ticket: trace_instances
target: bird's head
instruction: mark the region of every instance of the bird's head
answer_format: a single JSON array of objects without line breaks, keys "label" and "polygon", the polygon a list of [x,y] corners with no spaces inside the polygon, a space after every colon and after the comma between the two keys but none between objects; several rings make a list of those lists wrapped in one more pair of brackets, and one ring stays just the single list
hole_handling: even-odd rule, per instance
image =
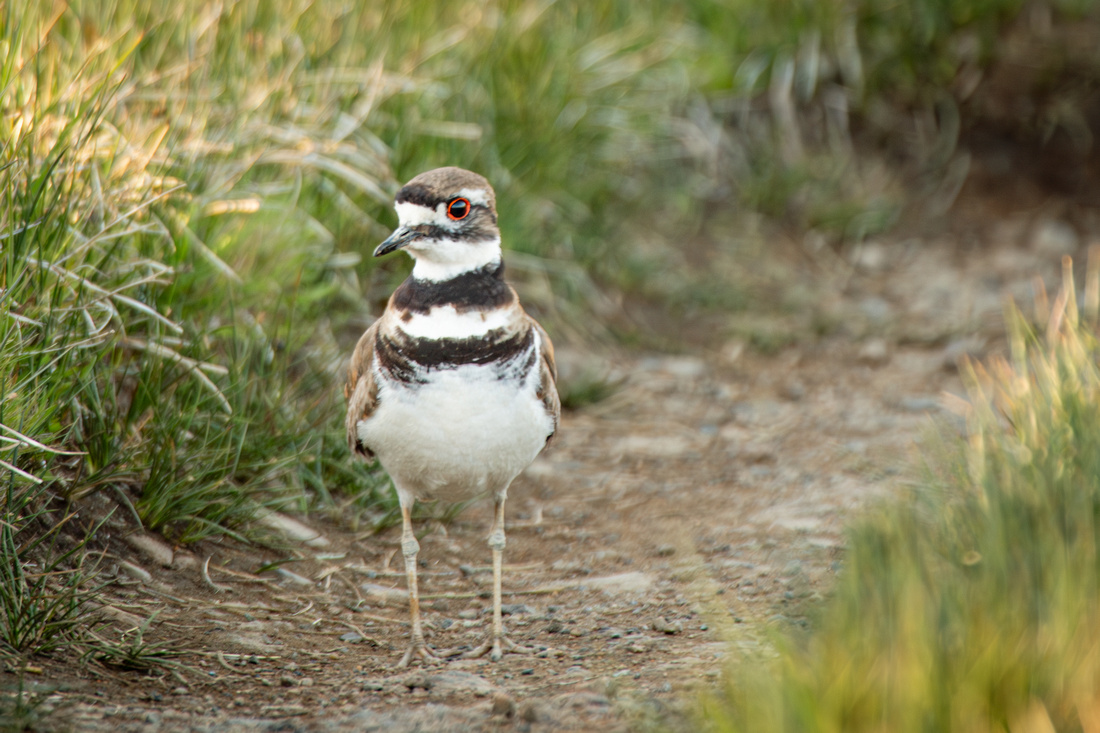
[{"label": "bird's head", "polygon": [[400,249],[407,251],[416,261],[413,272],[415,278],[439,281],[450,279],[462,273],[501,261],[500,237],[495,206],[495,194],[489,182],[478,174],[455,167],[444,167],[425,172],[410,180],[396,195],[395,206],[399,221],[397,229],[374,250],[375,257]]}]

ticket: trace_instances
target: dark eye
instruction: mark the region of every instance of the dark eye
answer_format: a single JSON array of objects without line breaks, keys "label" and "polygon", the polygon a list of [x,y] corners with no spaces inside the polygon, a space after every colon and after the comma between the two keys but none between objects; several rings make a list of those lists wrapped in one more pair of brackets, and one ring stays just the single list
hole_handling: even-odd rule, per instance
[{"label": "dark eye", "polygon": [[463,219],[470,213],[471,207],[470,202],[464,198],[457,198],[452,200],[448,203],[447,212],[448,217],[453,220],[459,220]]}]

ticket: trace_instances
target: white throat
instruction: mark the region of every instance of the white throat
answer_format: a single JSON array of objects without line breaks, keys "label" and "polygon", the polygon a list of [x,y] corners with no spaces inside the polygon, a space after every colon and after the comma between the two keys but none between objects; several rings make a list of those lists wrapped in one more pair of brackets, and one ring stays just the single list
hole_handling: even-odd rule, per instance
[{"label": "white throat", "polygon": [[451,240],[418,240],[405,248],[415,260],[412,276],[417,279],[440,282],[452,279],[466,272],[480,269],[500,262],[502,256],[499,238],[478,242],[462,242]]}]

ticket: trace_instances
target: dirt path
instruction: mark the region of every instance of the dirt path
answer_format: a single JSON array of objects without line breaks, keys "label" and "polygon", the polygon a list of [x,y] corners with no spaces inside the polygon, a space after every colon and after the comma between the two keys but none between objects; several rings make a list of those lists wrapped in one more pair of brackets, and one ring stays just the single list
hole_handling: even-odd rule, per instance
[{"label": "dirt path", "polygon": [[[750,645],[767,624],[802,624],[806,602],[828,589],[841,559],[842,526],[862,504],[897,487],[943,390],[962,391],[952,363],[960,353],[995,348],[1004,292],[1023,293],[1030,274],[1056,278],[1059,253],[1043,247],[967,248],[948,239],[879,245],[863,251],[843,293],[829,308],[834,334],[766,358],[718,338],[709,353],[689,357],[637,356],[614,365],[629,379],[615,397],[566,418],[559,439],[513,486],[506,560],[506,624],[516,641],[549,648],[537,657],[508,655],[502,663],[463,659],[406,671],[392,670],[406,642],[404,582],[395,529],[376,537],[314,523],[324,539],[299,545],[301,560],[256,577],[266,553],[227,544],[204,544],[196,555],[176,554],[169,568],[136,551],[103,596],[122,627],[158,613],[150,637],[190,650],[176,675],[144,676],[131,672],[78,671],[44,665],[37,686],[61,685],[49,704],[66,703],[51,719],[75,730],[315,731],[620,730],[684,705],[694,687],[717,676],[731,644]],[[488,631],[488,505],[475,505],[452,524],[423,527],[421,579],[431,643],[444,647],[477,644]],[[1020,245],[1034,240],[1023,222]]]}]

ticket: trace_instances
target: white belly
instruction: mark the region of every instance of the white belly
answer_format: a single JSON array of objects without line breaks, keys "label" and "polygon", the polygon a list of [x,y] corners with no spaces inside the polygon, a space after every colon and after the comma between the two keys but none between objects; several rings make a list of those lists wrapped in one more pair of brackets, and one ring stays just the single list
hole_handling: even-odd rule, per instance
[{"label": "white belly", "polygon": [[357,427],[361,441],[373,451],[392,479],[403,501],[414,497],[461,501],[489,492],[503,494],[514,477],[532,462],[543,447],[552,430],[552,422],[530,384],[499,378],[486,366],[470,365],[433,372],[426,384],[408,385],[384,381],[380,385],[378,407],[369,419],[359,422]]}]

